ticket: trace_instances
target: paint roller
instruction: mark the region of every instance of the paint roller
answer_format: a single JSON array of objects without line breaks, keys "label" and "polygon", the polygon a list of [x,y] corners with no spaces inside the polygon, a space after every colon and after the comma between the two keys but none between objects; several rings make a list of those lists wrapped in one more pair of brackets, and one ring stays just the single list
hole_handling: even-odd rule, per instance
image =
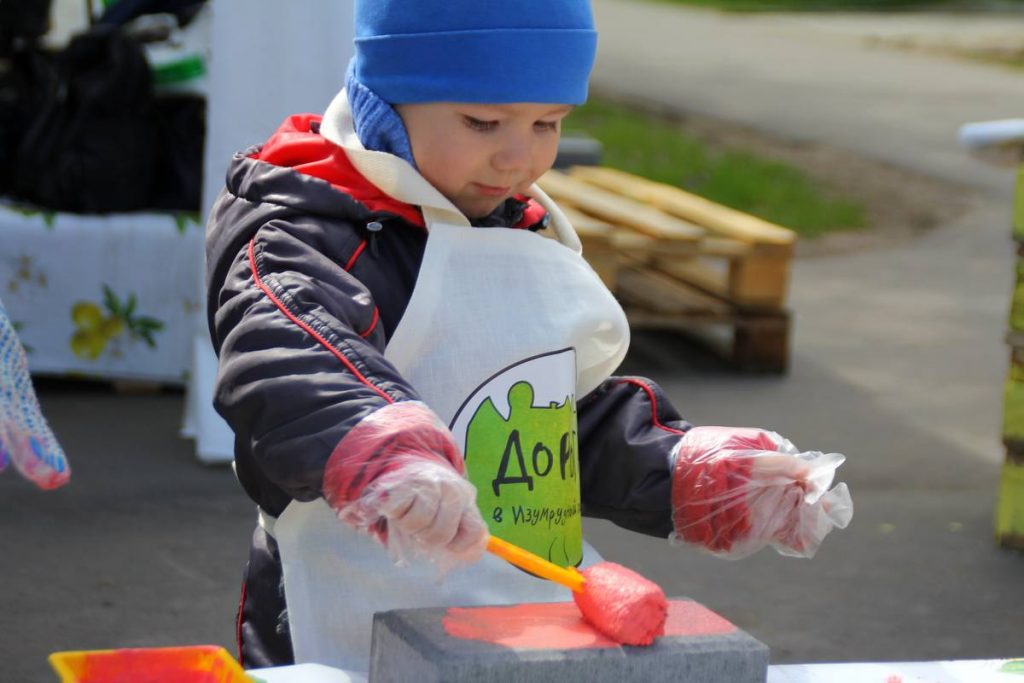
[{"label": "paint roller", "polygon": [[600,632],[620,643],[631,645],[650,645],[656,637],[663,635],[668,607],[666,597],[658,585],[625,567],[611,562],[601,562],[578,572],[575,568],[563,568],[515,545],[491,535],[487,543],[488,551],[516,566],[537,576],[565,586],[572,591],[574,600],[584,619]]}]

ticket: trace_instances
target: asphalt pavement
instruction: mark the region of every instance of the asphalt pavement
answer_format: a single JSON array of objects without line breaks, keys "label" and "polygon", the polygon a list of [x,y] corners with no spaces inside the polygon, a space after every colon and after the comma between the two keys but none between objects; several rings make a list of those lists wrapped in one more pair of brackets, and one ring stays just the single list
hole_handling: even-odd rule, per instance
[{"label": "asphalt pavement", "polygon": [[[598,523],[587,523],[588,536],[603,553],[657,580],[670,595],[690,595],[769,644],[773,663],[1024,657],[1024,554],[999,549],[993,541],[993,514],[999,477],[1001,390],[1009,356],[1003,343],[1015,258],[1009,231],[1012,174],[971,160],[955,143],[956,128],[966,121],[1024,116],[1024,72],[879,46],[866,38],[881,26],[891,33],[914,30],[912,17],[732,16],[622,0],[594,0],[602,40],[594,85],[678,109],[749,125],[771,135],[824,142],[961,185],[972,209],[949,224],[896,246],[802,259],[794,267],[790,304],[795,316],[791,371],[784,376],[740,375],[706,353],[663,333],[637,335],[621,372],[647,375],[661,383],[684,414],[697,424],[759,425],[776,429],[804,449],[842,452],[849,458],[839,475],[851,488],[856,510],[852,526],[829,537],[814,560],[786,559],[768,551],[738,562],[724,561]],[[198,465],[189,442],[178,437],[184,399],[180,393],[125,395],[88,383],[42,381],[39,388],[44,409],[67,451],[74,472],[70,486],[57,492],[39,493],[9,471],[0,477],[0,682],[52,682],[45,655],[56,650],[214,643],[233,649],[235,604],[255,512],[227,468]],[[961,18],[929,15],[929,31],[990,32]],[[1000,16],[1000,31],[1022,29],[1020,18]]]}]

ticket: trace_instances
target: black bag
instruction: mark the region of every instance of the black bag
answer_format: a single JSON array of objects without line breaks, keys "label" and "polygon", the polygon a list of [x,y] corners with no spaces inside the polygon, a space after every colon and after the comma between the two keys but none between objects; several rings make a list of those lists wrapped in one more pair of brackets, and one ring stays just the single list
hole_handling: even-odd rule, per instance
[{"label": "black bag", "polygon": [[51,54],[33,46],[27,46],[12,52],[5,68],[0,68],[0,195],[10,193],[16,170],[18,147],[32,123],[35,113],[39,111],[47,93],[51,91],[54,72]]},{"label": "black bag", "polygon": [[150,69],[140,45],[116,27],[98,26],[85,33],[74,37],[65,50],[56,56],[53,81],[33,122],[19,146],[14,192],[17,197],[52,210],[91,213],[138,210],[146,207],[151,197],[156,153],[156,137]]},{"label": "black bag", "polygon": [[206,99],[200,95],[176,94],[157,96],[155,100],[157,127],[157,166],[155,170],[154,189],[151,205],[154,209],[198,213],[200,209],[203,172],[203,160],[206,123]]},{"label": "black bag", "polygon": [[33,44],[49,30],[49,23],[51,0],[0,0],[0,57],[5,57],[9,55],[16,43]]},{"label": "black bag", "polygon": [[29,125],[32,112],[37,108],[40,93],[45,92],[51,71],[43,51],[37,47],[37,40],[49,30],[50,0],[0,0],[0,195],[10,192],[16,162],[17,146]]}]

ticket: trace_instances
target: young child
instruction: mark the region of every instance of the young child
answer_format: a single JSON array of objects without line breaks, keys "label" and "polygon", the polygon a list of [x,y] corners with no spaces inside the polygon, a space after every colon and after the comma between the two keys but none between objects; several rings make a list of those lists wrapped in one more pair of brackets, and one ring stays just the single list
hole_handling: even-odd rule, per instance
[{"label": "young child", "polygon": [[[562,119],[585,100],[597,40],[587,0],[511,0],[497,4],[460,0],[356,0],[356,52],[343,89],[321,116],[291,116],[265,144],[234,157],[210,221],[207,245],[209,325],[220,362],[215,405],[235,431],[237,478],[260,508],[238,615],[240,657],[247,668],[313,661],[366,672],[373,612],[422,606],[567,600],[565,589],[532,577],[483,552],[488,534],[498,535],[567,567],[600,559],[582,538],[580,514],[604,518],[635,531],[689,542],[726,556],[745,555],[769,543],[786,553],[810,556],[831,527],[846,523],[844,488],[824,495],[837,459],[820,467],[776,435],[756,429],[692,428],[648,379],[610,376],[627,352],[628,329],[622,309],[582,258],[573,228],[533,182],[554,164]],[[438,584],[436,569],[415,556],[453,570]]]}]

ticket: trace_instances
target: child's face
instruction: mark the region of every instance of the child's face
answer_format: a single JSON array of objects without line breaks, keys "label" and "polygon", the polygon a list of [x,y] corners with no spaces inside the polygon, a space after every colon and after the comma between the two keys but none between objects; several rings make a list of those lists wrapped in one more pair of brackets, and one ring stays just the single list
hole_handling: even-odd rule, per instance
[{"label": "child's face", "polygon": [[396,108],[405,123],[418,169],[425,178],[469,218],[487,216],[502,202],[514,195],[523,192],[555,163],[562,119],[572,110],[572,106],[533,103],[490,105],[454,103],[399,104]]}]

